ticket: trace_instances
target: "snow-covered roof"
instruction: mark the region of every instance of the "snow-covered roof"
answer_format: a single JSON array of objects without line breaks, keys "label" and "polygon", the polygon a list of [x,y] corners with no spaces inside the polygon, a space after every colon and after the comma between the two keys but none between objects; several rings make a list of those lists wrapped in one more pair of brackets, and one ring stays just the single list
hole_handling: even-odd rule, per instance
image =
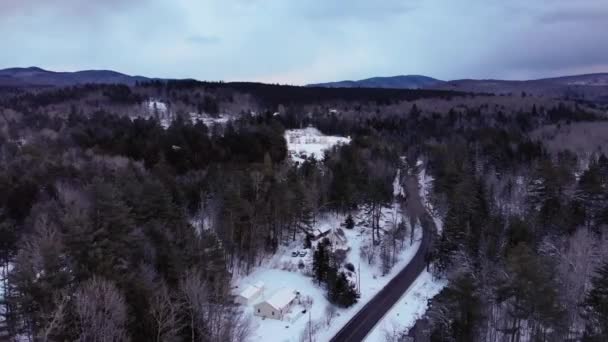
[{"label": "snow-covered roof", "polygon": [[315,236],[319,236],[327,234],[331,229],[331,227],[327,226],[323,226],[325,227],[321,227],[314,230],[313,232]]},{"label": "snow-covered roof", "polygon": [[291,303],[296,297],[295,290],[287,288],[283,288],[274,294],[265,301],[273,307],[278,310],[282,309]]},{"label": "snow-covered roof", "polygon": [[253,285],[249,285],[238,295],[244,298],[249,299],[256,295],[264,286],[263,282],[260,281]]}]

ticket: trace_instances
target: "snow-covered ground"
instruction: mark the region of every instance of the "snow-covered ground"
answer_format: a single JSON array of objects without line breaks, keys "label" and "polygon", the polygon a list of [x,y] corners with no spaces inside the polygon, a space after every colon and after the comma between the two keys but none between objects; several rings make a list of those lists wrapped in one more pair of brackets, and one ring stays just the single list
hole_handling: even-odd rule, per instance
[{"label": "snow-covered ground", "polygon": [[285,138],[287,142],[287,147],[292,160],[302,162],[307,156],[311,156],[318,160],[323,159],[324,151],[329,149],[338,144],[347,144],[351,141],[350,137],[330,136],[325,135],[317,129],[312,127],[307,127],[309,128],[288,130],[285,133]]},{"label": "snow-covered ground", "polygon": [[375,327],[365,339],[366,342],[383,342],[387,340],[387,336],[393,336],[406,330],[412,327],[415,323],[427,310],[429,300],[439,293],[447,284],[447,281],[442,279],[433,279],[432,275],[428,272],[424,271],[391,309]]},{"label": "snow-covered ground", "polygon": [[443,223],[440,215],[436,212],[431,200],[430,199],[430,192],[431,194],[434,179],[432,176],[426,173],[426,169],[423,165],[423,161],[418,160],[417,165],[420,169],[418,177],[420,196],[427,211],[432,217],[437,228],[438,234],[441,234],[443,227]]},{"label": "snow-covered ground", "polygon": [[190,113],[190,118],[193,124],[196,124],[199,120],[207,126],[210,127],[214,125],[224,125],[230,121],[230,118],[226,115],[219,114],[218,116],[211,116],[206,114],[194,113]]}]

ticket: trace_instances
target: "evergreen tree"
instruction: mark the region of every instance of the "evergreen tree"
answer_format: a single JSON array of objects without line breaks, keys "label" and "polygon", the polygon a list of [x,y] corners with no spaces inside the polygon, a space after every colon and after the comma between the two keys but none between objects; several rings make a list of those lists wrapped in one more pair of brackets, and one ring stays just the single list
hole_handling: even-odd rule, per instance
[{"label": "evergreen tree", "polygon": [[527,245],[521,243],[512,249],[507,257],[507,280],[497,288],[497,299],[499,303],[506,302],[509,308],[508,313],[512,320],[511,333],[516,337],[520,336],[523,322],[530,321],[538,323],[540,327],[537,332],[557,331],[562,328],[563,313],[558,301],[557,290],[558,286],[554,278],[551,265],[548,260],[538,255]]},{"label": "evergreen tree", "polygon": [[600,266],[591,281],[591,288],[584,301],[583,306],[585,309],[585,315],[587,319],[587,324],[585,332],[585,341],[592,342],[608,341],[608,262],[606,262]]},{"label": "evergreen tree", "polygon": [[315,280],[320,284],[327,281],[327,277],[330,266],[330,256],[331,250],[327,247],[331,245],[330,244],[329,240],[325,239],[318,244],[314,252],[313,257],[313,272]]},{"label": "evergreen tree", "polygon": [[354,285],[349,281],[344,272],[340,272],[336,274],[335,279],[332,284],[329,288],[328,295],[330,302],[342,307],[348,307],[356,303],[359,297],[359,296]]},{"label": "evergreen tree", "polygon": [[346,218],[344,223],[344,227],[347,229],[353,229],[355,225],[354,219],[353,218],[351,214],[349,213]]},{"label": "evergreen tree", "polygon": [[111,184],[105,183],[100,180],[95,180],[91,187],[92,206],[91,210],[92,236],[92,244],[89,251],[90,265],[99,274],[109,278],[116,278],[122,272],[127,271],[135,260],[136,248],[137,244],[133,242],[134,225],[130,215],[130,210],[123,200],[119,191]]}]

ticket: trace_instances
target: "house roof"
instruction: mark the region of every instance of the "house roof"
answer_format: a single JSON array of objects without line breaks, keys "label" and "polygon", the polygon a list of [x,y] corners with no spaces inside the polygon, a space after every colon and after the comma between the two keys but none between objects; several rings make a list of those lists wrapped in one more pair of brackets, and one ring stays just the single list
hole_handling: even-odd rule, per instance
[{"label": "house roof", "polygon": [[265,301],[273,307],[278,310],[282,309],[288,305],[296,298],[296,294],[294,290],[287,288],[283,288],[274,294]]},{"label": "house roof", "polygon": [[254,296],[262,289],[264,285],[263,282],[257,282],[257,283],[253,285],[249,285],[239,294],[240,296],[248,299]]},{"label": "house roof", "polygon": [[314,234],[317,235],[322,235],[328,233],[332,228],[329,226],[323,226],[323,227],[315,229]]}]

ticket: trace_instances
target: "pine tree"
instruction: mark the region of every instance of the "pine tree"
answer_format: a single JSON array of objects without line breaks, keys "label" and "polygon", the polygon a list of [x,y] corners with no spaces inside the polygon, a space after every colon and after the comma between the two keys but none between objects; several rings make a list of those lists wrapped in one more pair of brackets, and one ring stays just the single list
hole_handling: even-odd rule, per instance
[{"label": "pine tree", "polygon": [[328,262],[329,258],[328,251],[324,242],[320,242],[314,252],[313,257],[313,274],[316,281],[320,284],[327,280],[327,273],[329,265]]},{"label": "pine tree", "polygon": [[[563,312],[558,302],[557,286],[551,264],[525,244],[521,243],[512,249],[507,257],[507,270],[508,278],[497,290],[497,297],[498,303],[508,303],[508,313],[512,320],[512,333],[514,337],[520,337],[523,321],[534,322],[544,329],[556,331],[562,327]],[[543,329],[537,329],[540,333]]]},{"label": "pine tree", "polygon": [[345,220],[344,225],[345,228],[348,229],[353,229],[355,225],[354,219],[353,218],[351,214],[348,214],[348,215]]},{"label": "pine tree", "polygon": [[116,277],[120,272],[128,271],[131,262],[135,261],[133,257],[136,251],[137,244],[132,241],[134,225],[130,215],[130,210],[122,199],[119,191],[111,184],[97,180],[91,185],[92,205],[91,211],[92,235],[92,243],[89,254],[90,266],[97,270],[98,274],[108,277]]},{"label": "pine tree", "polygon": [[603,221],[602,212],[608,203],[608,179],[603,174],[602,165],[598,162],[592,162],[589,167],[581,176],[579,180],[577,190],[575,196],[576,200],[580,203],[584,209],[586,223],[589,228],[595,223],[600,223]]},{"label": "pine tree", "polygon": [[608,262],[605,262],[597,271],[591,282],[592,286],[584,301],[583,306],[585,309],[585,315],[587,319],[587,324],[585,332],[585,341],[592,342],[608,341]]},{"label": "pine tree", "polygon": [[332,284],[329,288],[328,295],[330,301],[335,304],[342,307],[348,307],[356,303],[359,297],[355,287],[352,283],[348,281],[346,274],[344,272],[340,272],[335,275],[335,279]]}]

